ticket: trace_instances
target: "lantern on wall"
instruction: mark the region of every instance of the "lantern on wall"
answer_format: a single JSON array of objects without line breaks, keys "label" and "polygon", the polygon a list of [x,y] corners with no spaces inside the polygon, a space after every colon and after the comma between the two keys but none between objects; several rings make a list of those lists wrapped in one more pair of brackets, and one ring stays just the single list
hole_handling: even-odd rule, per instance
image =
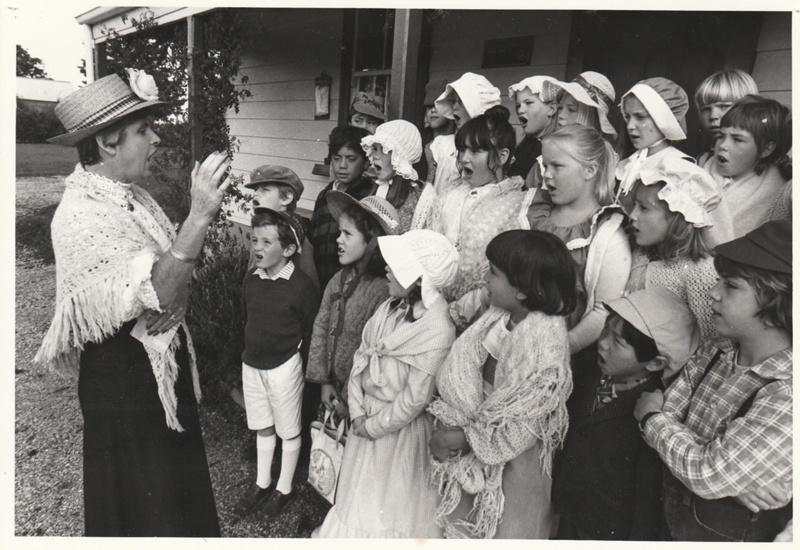
[{"label": "lantern on wall", "polygon": [[330,76],[323,72],[320,76],[315,79],[315,120],[330,119],[330,100],[331,84],[332,80]]}]

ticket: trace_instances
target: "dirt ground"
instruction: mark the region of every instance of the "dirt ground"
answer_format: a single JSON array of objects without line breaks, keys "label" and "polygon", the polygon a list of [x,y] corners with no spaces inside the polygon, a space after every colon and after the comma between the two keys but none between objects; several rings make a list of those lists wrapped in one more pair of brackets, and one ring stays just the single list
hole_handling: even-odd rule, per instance
[{"label": "dirt ground", "polygon": [[[21,222],[29,222],[27,243],[18,243],[15,265],[16,281],[15,367],[14,532],[15,536],[83,536],[82,456],[82,423],[77,394],[77,381],[60,378],[34,365],[32,359],[50,323],[55,301],[55,267],[46,252],[48,223],[42,225],[63,193],[63,176],[43,177],[18,177],[16,181],[16,212],[18,232]],[[244,412],[231,402],[213,406],[201,406],[201,418],[222,532],[224,537],[307,537],[313,528],[322,522],[329,505],[305,483],[308,471],[300,467],[294,479],[298,497],[279,518],[268,524],[260,523],[252,517],[240,518],[231,510],[240,494],[253,483],[255,478],[254,435],[246,429]],[[41,239],[37,239],[31,224],[38,224]]]}]

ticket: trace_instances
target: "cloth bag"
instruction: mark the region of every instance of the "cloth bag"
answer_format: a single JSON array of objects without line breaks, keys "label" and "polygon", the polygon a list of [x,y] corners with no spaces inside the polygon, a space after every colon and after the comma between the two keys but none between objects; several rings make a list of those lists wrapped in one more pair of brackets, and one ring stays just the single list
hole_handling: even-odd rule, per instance
[{"label": "cloth bag", "polygon": [[332,504],[334,504],[347,434],[348,424],[347,419],[340,419],[337,423],[331,410],[327,410],[322,421],[318,420],[313,421],[311,425],[311,433],[312,445],[310,455],[308,482],[317,492]]}]

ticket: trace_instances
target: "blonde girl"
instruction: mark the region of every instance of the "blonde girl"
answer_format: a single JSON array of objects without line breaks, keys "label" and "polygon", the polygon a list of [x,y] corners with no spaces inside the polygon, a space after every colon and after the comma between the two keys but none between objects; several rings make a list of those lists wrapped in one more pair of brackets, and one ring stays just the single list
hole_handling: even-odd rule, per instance
[{"label": "blonde girl", "polygon": [[386,236],[378,239],[382,255],[386,259],[390,298],[381,304],[364,328],[362,343],[355,355],[349,383],[349,406],[352,422],[341,469],[335,506],[331,510],[315,536],[357,538],[371,537],[428,539],[441,537],[441,530],[434,521],[434,513],[439,500],[436,490],[429,483],[430,461],[427,446],[432,430],[432,418],[425,410],[434,393],[436,375],[455,338],[455,331],[447,312],[447,305],[437,289],[449,284],[456,272],[458,255],[451,243],[443,236],[429,230],[413,230],[400,236]]},{"label": "blonde girl", "polygon": [[[703,341],[708,341],[717,337],[708,290],[715,285],[717,277],[707,240],[706,233],[713,223],[710,215],[719,205],[721,198],[715,183],[709,174],[692,163],[673,157],[665,157],[654,166],[643,169],[633,189],[634,206],[630,214],[630,231],[634,247],[631,274],[625,291],[632,292],[653,286],[662,286],[680,296],[689,307],[698,323]],[[672,378],[678,371],[673,371],[665,374]]]},{"label": "blonde girl", "polygon": [[459,250],[459,270],[454,282],[443,291],[448,303],[459,299],[467,293],[484,285],[483,278],[489,267],[485,254],[486,246],[493,237],[506,230],[519,227],[519,204],[524,198],[522,178],[506,176],[515,144],[515,132],[508,121],[509,111],[501,106],[495,106],[464,124],[455,137],[462,176],[457,185],[438,199],[434,206],[429,227],[447,237]]},{"label": "blonde girl", "polygon": [[594,129],[573,124],[559,129],[543,139],[544,180],[542,188],[530,191],[523,206],[522,227],[553,233],[564,241],[577,268],[577,280],[578,306],[568,318],[570,351],[575,354],[596,343],[604,324],[607,311],[601,303],[621,296],[628,278],[631,256],[627,238],[621,226],[624,216],[621,208],[613,202],[613,173],[616,157],[611,145]]},{"label": "blonde girl", "polygon": [[532,76],[510,86],[508,90],[511,101],[515,106],[517,116],[523,132],[523,138],[517,146],[514,152],[514,159],[510,168],[511,174],[526,178],[534,164],[541,155],[541,139],[555,129],[557,121],[556,117],[558,106],[555,97],[545,99],[541,92],[543,85],[547,82],[558,82],[555,78],[548,76]]},{"label": "blonde girl", "polygon": [[398,223],[397,211],[385,200],[371,195],[358,201],[343,192],[331,190],[327,196],[329,210],[338,223],[340,232],[337,242],[339,258],[342,269],[336,273],[325,288],[312,333],[305,380],[321,385],[321,400],[327,409],[334,410],[341,417],[348,417],[347,386],[355,352],[361,342],[361,332],[366,322],[378,306],[388,295],[387,282],[384,275],[386,265],[377,247],[377,237],[395,233]]}]

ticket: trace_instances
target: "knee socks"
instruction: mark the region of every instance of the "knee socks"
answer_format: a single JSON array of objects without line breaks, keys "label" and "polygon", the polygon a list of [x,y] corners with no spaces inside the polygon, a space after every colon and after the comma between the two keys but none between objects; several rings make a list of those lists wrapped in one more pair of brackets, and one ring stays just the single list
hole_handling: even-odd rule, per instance
[{"label": "knee socks", "polygon": [[292,482],[300,453],[301,443],[301,436],[296,437],[282,442],[282,456],[280,476],[277,485],[276,489],[284,494],[289,494],[292,490]]},{"label": "knee socks", "polygon": [[277,441],[276,435],[274,433],[270,435],[266,435],[264,429],[257,432],[256,444],[257,452],[257,475],[256,484],[262,488],[267,488],[271,482],[271,466]]}]

